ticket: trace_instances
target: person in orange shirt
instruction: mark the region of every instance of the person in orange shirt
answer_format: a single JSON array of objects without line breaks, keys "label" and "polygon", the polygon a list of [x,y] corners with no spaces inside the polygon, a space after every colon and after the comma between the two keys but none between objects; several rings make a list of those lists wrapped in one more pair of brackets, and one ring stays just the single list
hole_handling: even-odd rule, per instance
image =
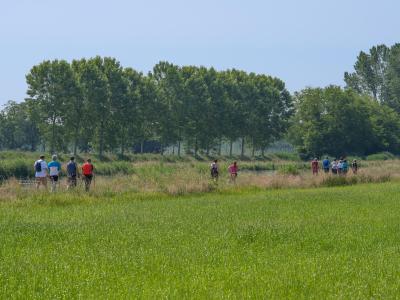
[{"label": "person in orange shirt", "polygon": [[90,157],[82,166],[82,172],[83,178],[85,185],[85,190],[88,191],[89,191],[94,174],[94,167],[92,163]]}]

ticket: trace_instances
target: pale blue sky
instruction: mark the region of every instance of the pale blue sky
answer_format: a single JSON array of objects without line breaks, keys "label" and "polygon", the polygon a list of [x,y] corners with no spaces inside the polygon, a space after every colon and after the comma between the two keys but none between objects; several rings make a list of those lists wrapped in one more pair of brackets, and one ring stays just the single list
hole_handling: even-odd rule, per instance
[{"label": "pale blue sky", "polygon": [[25,75],[32,66],[46,59],[71,59],[99,55],[116,57],[124,65],[147,73],[159,60],[166,60],[181,65],[187,64],[213,66],[218,69],[235,68],[278,76],[285,81],[290,91],[296,91],[308,86],[343,85],[343,71],[351,70],[358,52],[380,43],[392,44],[400,41],[400,1],[396,0],[302,0],[247,0],[203,0],[199,1],[179,0],[154,0],[140,1],[116,0],[110,1],[92,0],[0,0],[0,104],[10,99],[20,101],[25,97],[26,91]]}]

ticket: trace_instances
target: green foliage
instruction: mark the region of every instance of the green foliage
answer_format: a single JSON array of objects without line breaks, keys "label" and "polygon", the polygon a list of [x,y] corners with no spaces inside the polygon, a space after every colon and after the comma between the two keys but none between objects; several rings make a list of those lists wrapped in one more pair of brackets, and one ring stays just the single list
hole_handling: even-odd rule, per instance
[{"label": "green foliage", "polygon": [[381,153],[373,154],[366,157],[367,160],[370,161],[376,161],[387,160],[391,160],[396,158],[396,156],[391,153],[387,152],[383,152]]},{"label": "green foliage", "polygon": [[308,88],[296,94],[296,113],[292,120],[292,126],[289,133],[289,137],[300,153],[307,157],[315,156],[319,157],[325,153],[337,157],[353,154],[362,155],[384,151],[398,151],[400,132],[400,122],[398,116],[392,109],[380,105],[370,98],[365,96],[361,96],[350,90],[343,90],[339,87],[331,86],[324,89]]},{"label": "green foliage", "polygon": [[233,142],[239,138],[250,141],[254,150],[264,150],[269,144],[281,138],[288,128],[288,120],[292,112],[292,99],[283,82],[277,78],[234,70],[217,72],[214,68],[187,66],[180,67],[166,62],[159,62],[148,75],[143,75],[130,68],[125,68],[114,58],[98,56],[90,59],[73,60],[71,64],[63,60],[45,61],[33,67],[27,75],[28,93],[30,97],[27,101],[20,104],[10,103],[0,117],[0,141],[3,137],[3,147],[7,149],[20,149],[28,146],[34,151],[38,146],[51,152],[57,152],[71,150],[75,155],[78,151],[91,152],[96,151],[101,159],[105,152],[118,153],[122,156],[136,145],[149,140],[159,142],[162,154],[165,148],[172,145],[177,146],[177,155],[181,155],[181,145],[185,142],[186,150],[196,155],[203,151],[208,156],[212,152],[221,154],[221,145],[226,140]]},{"label": "green foliage", "polygon": [[287,165],[283,165],[278,169],[279,174],[286,175],[293,175],[295,176],[300,174],[300,172],[298,166],[293,164],[289,164]]}]

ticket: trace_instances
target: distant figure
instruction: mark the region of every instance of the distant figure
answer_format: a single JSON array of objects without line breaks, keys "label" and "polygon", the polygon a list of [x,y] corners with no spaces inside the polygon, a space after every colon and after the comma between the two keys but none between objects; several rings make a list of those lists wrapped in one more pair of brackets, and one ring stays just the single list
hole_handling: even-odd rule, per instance
[{"label": "distant figure", "polygon": [[70,160],[67,165],[67,176],[68,180],[67,187],[68,189],[76,187],[77,184],[78,168],[74,157],[70,157]]},{"label": "distant figure", "polygon": [[94,167],[92,163],[91,164],[91,159],[87,159],[87,160],[82,166],[82,172],[83,178],[85,185],[85,190],[88,191],[89,191],[94,174]]},{"label": "distant figure", "polygon": [[323,161],[322,163],[324,172],[327,173],[329,173],[330,169],[330,164],[331,164],[329,159],[327,156]]},{"label": "distant figure", "polygon": [[211,165],[210,171],[211,175],[211,178],[215,181],[217,181],[219,176],[218,160],[214,160]]},{"label": "distant figure", "polygon": [[338,163],[338,174],[341,175],[342,175],[343,171],[343,161],[341,158]]},{"label": "distant figure", "polygon": [[55,193],[56,189],[59,177],[59,174],[61,170],[61,166],[60,162],[57,161],[57,155],[53,155],[52,157],[52,161],[48,164],[49,173],[51,182],[51,191]]},{"label": "distant figure", "polygon": [[312,160],[311,165],[313,175],[318,175],[319,167],[319,163],[317,158],[314,158],[314,160]]},{"label": "distant figure", "polygon": [[346,159],[344,159],[342,165],[342,174],[345,175],[347,174],[348,170],[348,163]]},{"label": "distant figure", "polygon": [[229,166],[228,170],[230,174],[231,181],[234,183],[236,183],[236,179],[238,174],[238,168],[236,160],[234,163],[233,161],[233,164]]},{"label": "distant figure", "polygon": [[45,157],[44,155],[41,155],[39,159],[34,164],[35,173],[36,183],[36,188],[39,189],[40,185],[43,185],[46,189],[47,187],[47,174],[48,168],[47,164],[45,160],[44,161]]},{"label": "distant figure", "polygon": [[353,173],[353,174],[357,174],[358,170],[358,164],[356,159],[354,159],[352,163],[352,167],[351,165]]},{"label": "distant figure", "polygon": [[337,159],[333,159],[335,160],[332,162],[331,171],[332,169],[332,174],[337,175],[338,173],[338,163]]}]

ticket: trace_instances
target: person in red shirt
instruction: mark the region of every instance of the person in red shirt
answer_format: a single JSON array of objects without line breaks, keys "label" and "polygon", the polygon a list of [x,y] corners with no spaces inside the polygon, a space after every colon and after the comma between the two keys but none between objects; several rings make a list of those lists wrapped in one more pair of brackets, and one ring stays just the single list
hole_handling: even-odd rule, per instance
[{"label": "person in red shirt", "polygon": [[82,166],[82,172],[83,178],[85,185],[85,190],[88,191],[89,191],[94,174],[94,167],[92,163],[91,164],[91,159],[87,159],[87,160]]},{"label": "person in red shirt", "polygon": [[319,167],[319,163],[317,158],[315,158],[311,163],[312,171],[313,175],[318,175]]},{"label": "person in red shirt", "polygon": [[236,183],[236,179],[238,174],[238,168],[236,160],[234,163],[233,161],[233,164],[229,166],[228,170],[230,174],[231,180],[234,183]]}]

